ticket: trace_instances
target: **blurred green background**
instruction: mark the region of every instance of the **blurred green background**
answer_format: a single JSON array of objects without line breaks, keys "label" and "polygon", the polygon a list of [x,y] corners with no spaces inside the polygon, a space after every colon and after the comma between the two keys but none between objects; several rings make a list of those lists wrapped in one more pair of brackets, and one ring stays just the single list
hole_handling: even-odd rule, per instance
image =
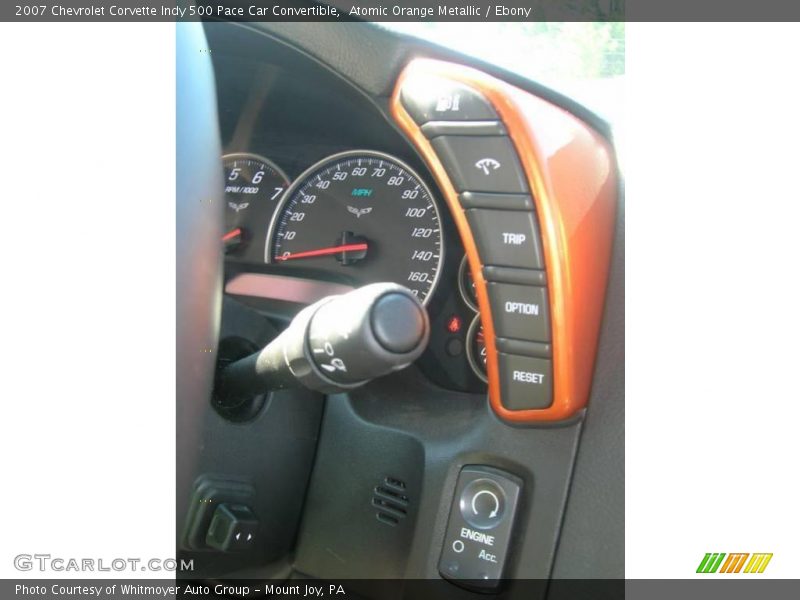
[{"label": "blurred green background", "polygon": [[450,22],[393,22],[380,25],[431,41],[494,64],[552,88],[582,103],[613,123],[619,120],[623,103],[623,85],[625,70],[625,22],[503,22],[456,23]]}]

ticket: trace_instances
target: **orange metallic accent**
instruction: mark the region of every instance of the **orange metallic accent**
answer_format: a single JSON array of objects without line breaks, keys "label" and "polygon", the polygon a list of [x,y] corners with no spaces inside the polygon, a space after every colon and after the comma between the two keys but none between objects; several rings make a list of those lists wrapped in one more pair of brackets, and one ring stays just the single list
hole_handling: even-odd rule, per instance
[{"label": "orange metallic accent", "polygon": [[[495,413],[507,421],[522,422],[558,421],[571,417],[585,407],[590,392],[610,262],[617,194],[617,178],[613,152],[605,140],[586,124],[557,106],[477,70],[460,65],[427,59],[416,59],[409,64],[400,75],[391,99],[391,113],[396,122],[421,153],[436,179],[450,209],[462,239],[475,285],[486,343],[490,403]],[[437,76],[468,85],[484,95],[499,114],[518,153],[534,200],[542,237],[551,314],[553,383],[554,398],[551,406],[543,409],[511,410],[502,405],[494,327],[479,253],[455,188],[429,141],[402,105],[399,93],[405,81],[417,76]]]},{"label": "orange metallic accent", "polygon": [[[720,573],[725,573],[729,567],[735,565],[736,561],[738,561],[740,557],[738,554],[729,554],[725,561],[720,569]],[[731,567],[731,571],[733,570]]]},{"label": "orange metallic accent", "polygon": [[739,556],[740,557],[736,566],[732,568],[732,572],[739,573],[744,565],[745,561],[749,555],[749,553],[744,553],[737,556]]}]

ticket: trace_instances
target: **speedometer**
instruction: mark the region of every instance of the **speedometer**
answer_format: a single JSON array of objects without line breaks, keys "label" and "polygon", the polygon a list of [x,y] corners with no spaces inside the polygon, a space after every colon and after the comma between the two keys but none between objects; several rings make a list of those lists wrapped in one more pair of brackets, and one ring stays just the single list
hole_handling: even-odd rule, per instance
[{"label": "speedometer", "polygon": [[425,303],[436,285],[443,258],[443,248],[440,218],[435,200],[420,176],[399,159],[382,153],[370,151],[350,151],[326,158],[301,174],[287,192],[271,223],[265,261],[288,266],[299,265],[329,272],[339,278],[357,285],[381,281],[391,281],[406,286]]}]

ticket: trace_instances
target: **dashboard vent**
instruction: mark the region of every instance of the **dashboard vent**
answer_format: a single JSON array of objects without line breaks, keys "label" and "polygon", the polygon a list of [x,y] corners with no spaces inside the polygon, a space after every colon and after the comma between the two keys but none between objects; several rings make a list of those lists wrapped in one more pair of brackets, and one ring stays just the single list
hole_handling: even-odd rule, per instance
[{"label": "dashboard vent", "polygon": [[406,517],[409,506],[409,498],[406,494],[406,483],[396,478],[386,476],[379,485],[375,486],[372,500],[372,504],[376,509],[376,518],[381,522],[391,526],[395,526]]}]

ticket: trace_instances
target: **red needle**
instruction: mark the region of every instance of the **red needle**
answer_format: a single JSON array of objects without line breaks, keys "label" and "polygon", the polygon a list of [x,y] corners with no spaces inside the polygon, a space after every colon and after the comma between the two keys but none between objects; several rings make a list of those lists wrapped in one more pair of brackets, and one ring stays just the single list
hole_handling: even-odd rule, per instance
[{"label": "red needle", "polygon": [[302,258],[306,258],[336,254],[349,251],[365,251],[369,248],[367,243],[357,243],[355,244],[347,244],[335,246],[285,255],[280,255],[276,257],[276,261],[282,261]]},{"label": "red needle", "polygon": [[227,233],[222,237],[222,241],[225,242],[233,239],[242,234],[242,232],[241,228],[236,228]]}]

